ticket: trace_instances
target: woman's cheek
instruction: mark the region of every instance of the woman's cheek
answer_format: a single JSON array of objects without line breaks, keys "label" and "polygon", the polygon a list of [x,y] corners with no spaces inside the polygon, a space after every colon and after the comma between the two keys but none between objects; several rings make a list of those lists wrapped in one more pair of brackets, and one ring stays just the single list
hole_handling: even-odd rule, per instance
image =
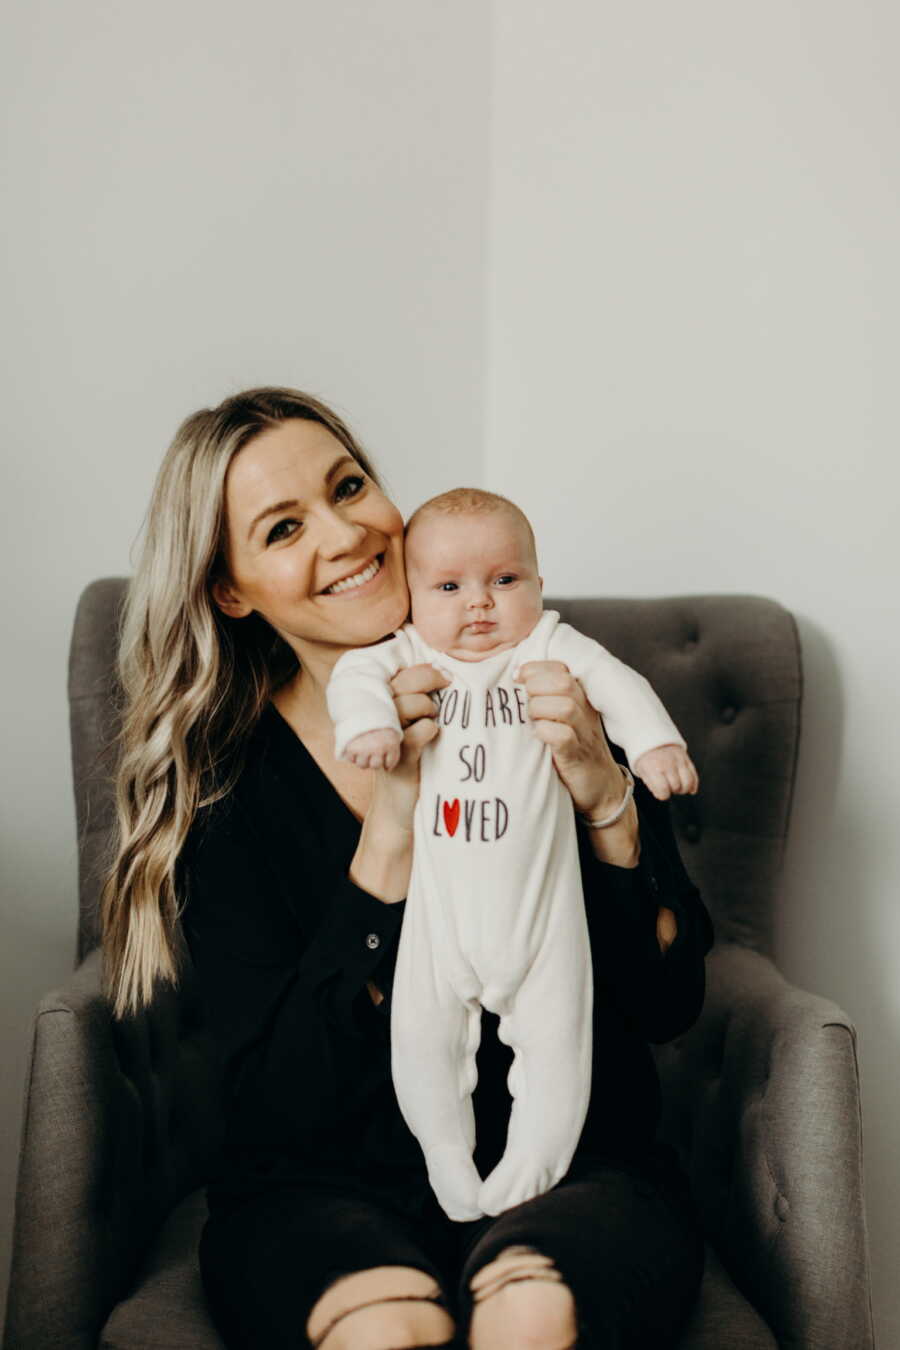
[{"label": "woman's cheek", "polygon": [[280,595],[286,598],[294,598],[299,594],[312,594],[314,585],[313,568],[295,553],[292,557],[291,550],[284,550],[283,555],[276,560],[278,565],[274,573],[274,581]]}]

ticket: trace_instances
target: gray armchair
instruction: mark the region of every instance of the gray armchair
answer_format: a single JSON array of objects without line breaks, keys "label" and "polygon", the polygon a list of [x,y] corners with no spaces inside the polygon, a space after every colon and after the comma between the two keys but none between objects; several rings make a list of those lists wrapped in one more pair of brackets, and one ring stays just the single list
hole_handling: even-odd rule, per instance
[{"label": "gray armchair", "polygon": [[[701,775],[701,795],[677,800],[672,809],[683,857],[715,920],[717,941],[708,958],[708,991],[702,1015],[690,1032],[655,1051],[664,1089],[664,1128],[690,1175],[708,1237],[706,1270],[698,1303],[683,1339],[684,1350],[764,1349],[867,1350],[873,1347],[855,1029],[837,1005],[788,985],[771,961],[773,905],[790,810],[798,738],[801,679],[796,629],[789,613],[767,599],[711,596],[650,600],[548,600],[551,607],[649,676],[689,741]],[[5,1350],[211,1350],[222,1345],[207,1315],[195,1252],[206,1213],[204,1188],[222,1148],[222,1107],[199,1002],[190,979],[177,994],[166,988],[145,1015],[115,1025],[100,999],[97,906],[100,866],[109,848],[113,818],[109,742],[118,715],[113,667],[117,617],[127,581],[107,578],[87,586],[78,606],[70,654],[71,734],[79,844],[81,906],[76,970],[67,985],[44,998],[37,1009],[23,1123]]]}]

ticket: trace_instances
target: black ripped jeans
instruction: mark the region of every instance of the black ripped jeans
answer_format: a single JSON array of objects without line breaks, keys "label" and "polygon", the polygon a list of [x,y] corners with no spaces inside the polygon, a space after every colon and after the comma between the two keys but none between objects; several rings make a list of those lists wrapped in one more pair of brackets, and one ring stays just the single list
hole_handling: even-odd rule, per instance
[{"label": "black ripped jeans", "polygon": [[233,1208],[214,1209],[203,1230],[198,1256],[209,1309],[228,1350],[293,1350],[310,1345],[304,1330],[311,1310],[325,1289],[341,1276],[377,1266],[400,1265],[425,1270],[440,1284],[457,1325],[457,1344],[465,1346],[472,1309],[469,1279],[511,1245],[527,1245],[551,1258],[574,1296],[578,1320],[578,1346],[590,1350],[661,1350],[674,1346],[695,1302],[703,1272],[704,1240],[678,1164],[668,1181],[658,1155],[648,1164],[583,1159],[549,1192],[501,1214],[464,1224],[450,1222],[431,1196],[417,1214],[346,1184],[288,1184],[247,1198]]}]

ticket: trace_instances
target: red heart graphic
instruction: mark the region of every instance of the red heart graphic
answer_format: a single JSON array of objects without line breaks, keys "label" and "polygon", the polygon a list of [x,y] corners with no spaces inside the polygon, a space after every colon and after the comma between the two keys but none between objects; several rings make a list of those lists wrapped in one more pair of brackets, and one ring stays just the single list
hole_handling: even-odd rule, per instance
[{"label": "red heart graphic", "polygon": [[460,803],[458,799],[454,799],[453,804],[448,804],[445,800],[443,804],[443,810],[444,822],[448,832],[451,837],[455,834],[458,825],[460,813]]}]

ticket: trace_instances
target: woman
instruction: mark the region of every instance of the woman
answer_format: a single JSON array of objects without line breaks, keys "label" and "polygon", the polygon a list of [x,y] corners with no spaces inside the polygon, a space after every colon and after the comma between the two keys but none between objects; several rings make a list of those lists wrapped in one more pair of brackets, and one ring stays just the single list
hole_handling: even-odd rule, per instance
[{"label": "woman", "polygon": [[[670,1040],[696,1020],[704,995],[704,956],[714,940],[710,918],[680,862],[665,810],[639,787],[629,808],[607,829],[588,829],[580,819],[615,816],[623,783],[597,717],[565,667],[546,662],[530,667],[525,683],[530,714],[574,803],[594,971],[594,1072],[590,1109],[571,1168],[554,1190],[495,1218],[453,1224],[433,1200],[418,1145],[402,1121],[391,1084],[389,1022],[391,979],[411,860],[411,826],[422,748],[438,733],[431,694],[445,679],[429,665],[402,670],[391,683],[404,735],[401,762],[390,774],[336,762],[323,688],[340,653],[390,635],[407,617],[402,517],[380,488],[373,467],[343,422],[321,402],[291,389],[247,391],[185,419],[161,466],[149,511],[144,552],[130,588],[121,638],[120,672],[126,696],[118,785],[119,846],[101,901],[107,993],[118,1017],[149,1002],[156,979],[177,981],[176,928],[180,919],[222,1061],[227,1133],[225,1165],[210,1184],[199,1261],[210,1310],[228,1347],[394,1350],[410,1346],[659,1347],[676,1342],[703,1274],[703,1242],[676,1154],[656,1139],[660,1089],[648,1043]],[[502,1154],[510,1101],[505,1085],[511,1057],[485,1012],[476,1092],[477,1166],[484,1175]]]}]

